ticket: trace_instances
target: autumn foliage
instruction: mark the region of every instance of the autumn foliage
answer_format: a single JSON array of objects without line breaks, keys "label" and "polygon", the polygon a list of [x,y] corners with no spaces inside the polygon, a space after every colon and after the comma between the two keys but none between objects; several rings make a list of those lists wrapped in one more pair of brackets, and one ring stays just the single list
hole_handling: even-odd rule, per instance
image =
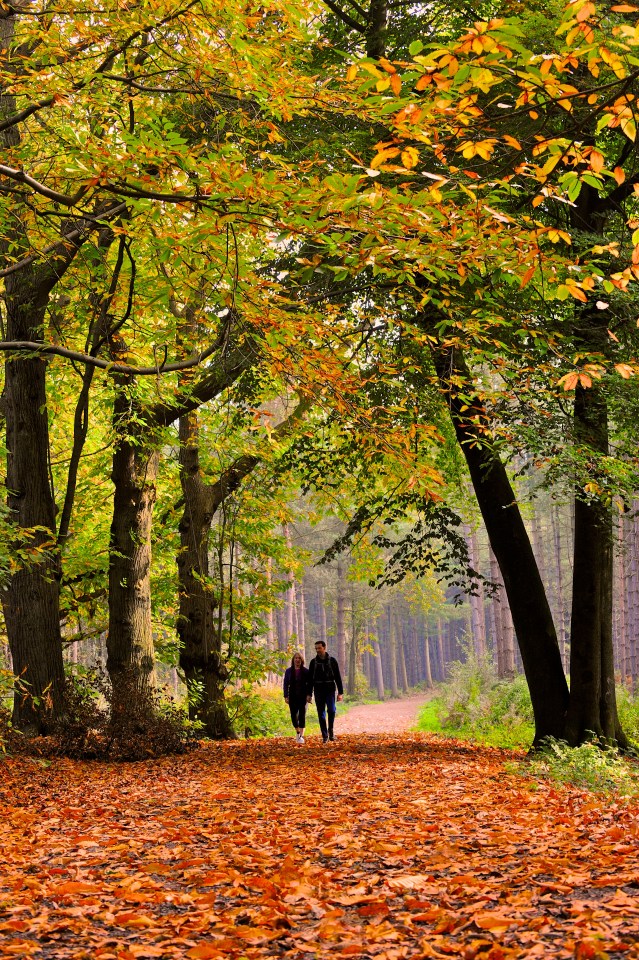
[{"label": "autumn foliage", "polygon": [[639,806],[624,802],[604,806],[592,795],[539,783],[505,773],[501,751],[414,735],[342,737],[331,750],[311,741],[303,750],[284,740],[212,744],[184,757],[111,767],[61,760],[52,765],[6,758],[2,764],[2,910],[0,956],[121,960],[150,957],[207,960],[271,957],[471,958],[570,957],[639,957],[639,853]]}]

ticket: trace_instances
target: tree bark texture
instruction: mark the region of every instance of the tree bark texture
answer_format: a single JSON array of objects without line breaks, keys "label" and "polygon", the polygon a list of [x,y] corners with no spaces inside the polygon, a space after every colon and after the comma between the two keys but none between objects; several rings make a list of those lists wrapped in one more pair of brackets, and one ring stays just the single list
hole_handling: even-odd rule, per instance
[{"label": "tree bark texture", "polygon": [[[612,637],[612,575],[613,571],[612,522],[610,511],[599,496],[589,496],[581,489],[577,489],[575,500],[574,551],[570,665],[571,687],[566,732],[568,742],[575,745],[593,735],[625,745],[625,740],[617,718]],[[599,387],[593,384],[588,390],[577,384],[574,405],[575,443],[584,448],[608,455],[608,415],[606,402]]]},{"label": "tree bark texture", "polygon": [[131,421],[131,402],[126,384],[120,381],[114,401],[114,424],[116,436],[112,465],[112,478],[115,488],[109,550],[109,626],[107,644],[107,668],[112,685],[115,705],[124,710],[131,706],[132,690],[144,695],[152,690],[154,670],[154,649],[151,613],[151,589],[150,580],[152,520],[155,501],[159,452],[151,437],[143,437]]}]

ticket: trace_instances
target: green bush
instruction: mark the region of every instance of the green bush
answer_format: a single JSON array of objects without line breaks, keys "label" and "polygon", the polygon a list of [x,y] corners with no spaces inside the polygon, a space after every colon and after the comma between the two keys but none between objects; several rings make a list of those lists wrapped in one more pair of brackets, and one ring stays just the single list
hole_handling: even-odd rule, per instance
[{"label": "green bush", "polygon": [[618,686],[616,692],[616,696],[620,723],[623,730],[629,739],[634,742],[635,746],[639,748],[639,697],[633,695],[627,688]]},{"label": "green bush", "polygon": [[489,655],[478,658],[471,652],[466,662],[454,662],[450,667],[449,680],[439,688],[438,696],[423,708],[418,721],[418,729],[433,732],[441,732],[464,739],[470,739],[498,746],[519,747],[531,745],[534,734],[532,707],[524,676],[518,676],[511,680],[501,680],[497,677],[495,667]]},{"label": "green bush", "polygon": [[530,760],[511,766],[515,772],[528,774],[538,778],[547,779],[600,793],[612,793],[631,796],[639,794],[639,771],[636,762],[630,762],[622,758],[617,750],[591,741],[574,748],[552,738],[546,738],[541,750],[534,754]]}]

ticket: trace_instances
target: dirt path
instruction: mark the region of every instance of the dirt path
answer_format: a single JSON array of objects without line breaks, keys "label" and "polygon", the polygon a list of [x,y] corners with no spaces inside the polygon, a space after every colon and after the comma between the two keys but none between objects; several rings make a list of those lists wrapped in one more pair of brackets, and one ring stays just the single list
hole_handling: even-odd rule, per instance
[{"label": "dirt path", "polygon": [[398,734],[409,730],[414,727],[421,707],[431,696],[425,693],[398,700],[391,700],[376,704],[367,704],[351,708],[343,717],[338,716],[336,723],[336,734],[357,734],[362,733],[385,734]]}]

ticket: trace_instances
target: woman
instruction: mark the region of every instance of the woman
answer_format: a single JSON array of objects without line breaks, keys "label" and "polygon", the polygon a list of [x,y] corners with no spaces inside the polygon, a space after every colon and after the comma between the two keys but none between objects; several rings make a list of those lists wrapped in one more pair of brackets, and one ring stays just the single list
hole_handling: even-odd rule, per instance
[{"label": "woman", "polygon": [[304,665],[304,657],[297,651],[292,658],[291,665],[285,672],[283,685],[285,701],[289,706],[292,723],[296,730],[296,741],[300,744],[304,743],[305,714],[306,710],[308,670]]}]

